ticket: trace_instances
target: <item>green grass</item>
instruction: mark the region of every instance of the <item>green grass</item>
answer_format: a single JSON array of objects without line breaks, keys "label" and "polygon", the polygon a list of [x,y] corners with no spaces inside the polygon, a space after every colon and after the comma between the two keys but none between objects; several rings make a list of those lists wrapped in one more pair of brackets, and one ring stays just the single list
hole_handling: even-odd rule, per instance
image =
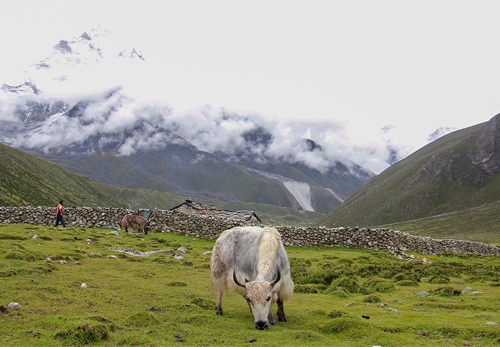
[{"label": "green grass", "polygon": [[492,244],[500,244],[498,231],[500,230],[500,200],[480,207],[472,208],[420,219],[389,224],[381,226],[395,230],[399,230],[416,236],[429,237],[440,239],[453,239],[477,241]]},{"label": "green grass", "polygon": [[[249,339],[256,339],[257,346],[488,346],[500,343],[500,326],[488,326],[487,322],[500,322],[500,257],[466,255],[426,256],[426,265],[423,256],[414,253],[415,261],[403,261],[383,252],[341,248],[287,247],[296,288],[293,301],[284,302],[288,323],[281,322],[265,331],[254,330],[252,317],[243,298],[233,293],[224,296],[224,317],[215,316],[215,300],[209,277],[210,254],[214,241],[177,235],[172,233],[126,234],[121,230],[118,237],[108,229],[39,227],[27,225],[0,225],[0,345],[5,346],[154,346],[177,345],[183,340],[186,346],[246,346]],[[156,253],[146,257],[138,257],[118,252],[113,249],[128,248],[144,251],[168,249],[174,251],[181,246],[189,248],[184,259],[175,259],[173,254]],[[10,302],[19,302],[23,309],[17,310],[7,307]],[[461,293],[466,286],[482,294]],[[415,295],[423,291],[430,293],[426,298]]]}]

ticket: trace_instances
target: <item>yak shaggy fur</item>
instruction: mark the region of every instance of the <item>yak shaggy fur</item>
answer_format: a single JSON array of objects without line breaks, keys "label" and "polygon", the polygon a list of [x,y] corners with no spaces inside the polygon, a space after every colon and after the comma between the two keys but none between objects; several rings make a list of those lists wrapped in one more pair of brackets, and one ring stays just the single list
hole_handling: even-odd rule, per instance
[{"label": "yak shaggy fur", "polygon": [[[283,306],[283,300],[292,299],[294,285],[291,278],[289,261],[279,233],[275,228],[267,227],[263,228],[257,227],[238,227],[224,231],[218,238],[213,249],[211,259],[211,280],[217,299],[216,313],[222,316],[222,294],[228,290],[232,290],[244,296],[248,303],[255,319],[256,328],[262,329],[275,324],[274,318],[270,310],[270,304],[278,302],[278,317],[280,321],[286,321]],[[240,283],[244,279],[244,284]]]},{"label": "yak shaggy fur", "polygon": [[148,232],[148,224],[147,220],[143,217],[139,215],[135,214],[128,214],[123,217],[122,222],[122,227],[128,234],[128,228],[136,229],[140,232],[147,234]]}]

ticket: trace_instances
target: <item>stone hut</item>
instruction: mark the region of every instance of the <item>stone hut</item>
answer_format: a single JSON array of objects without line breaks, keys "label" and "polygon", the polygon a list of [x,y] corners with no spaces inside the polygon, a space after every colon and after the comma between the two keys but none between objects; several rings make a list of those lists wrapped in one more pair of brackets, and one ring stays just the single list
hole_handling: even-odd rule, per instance
[{"label": "stone hut", "polygon": [[206,205],[187,199],[183,203],[179,205],[172,208],[171,211],[175,211],[190,215],[194,215],[199,217],[208,216],[224,219],[237,221],[241,221],[248,225],[258,225],[262,224],[260,219],[255,212],[251,211],[243,210],[239,211],[221,210],[218,209],[212,205]]}]

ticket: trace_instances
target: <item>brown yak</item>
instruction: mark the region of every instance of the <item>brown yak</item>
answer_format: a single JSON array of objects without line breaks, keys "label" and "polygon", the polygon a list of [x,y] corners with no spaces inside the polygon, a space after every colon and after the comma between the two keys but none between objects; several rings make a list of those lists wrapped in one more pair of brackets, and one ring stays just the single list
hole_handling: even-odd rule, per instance
[{"label": "brown yak", "polygon": [[135,229],[146,234],[148,233],[148,223],[146,219],[139,215],[130,213],[124,216],[122,220],[122,224],[121,225],[125,230],[128,234],[128,228],[130,228]]}]

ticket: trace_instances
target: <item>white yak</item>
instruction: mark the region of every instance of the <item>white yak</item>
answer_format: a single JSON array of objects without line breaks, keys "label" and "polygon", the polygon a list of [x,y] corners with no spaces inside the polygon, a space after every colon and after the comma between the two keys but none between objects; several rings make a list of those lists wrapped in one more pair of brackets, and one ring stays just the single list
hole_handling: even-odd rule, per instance
[{"label": "white yak", "polygon": [[[237,227],[224,231],[219,237],[214,245],[211,257],[211,281],[216,294],[216,315],[223,315],[222,304],[222,296],[229,288],[241,294],[246,300],[254,317],[255,328],[262,330],[276,323],[271,310],[271,304],[277,302],[277,315],[279,321],[286,321],[283,305],[283,300],[292,299],[294,285],[291,277],[289,260],[279,233],[275,228],[267,227]],[[239,281],[244,278],[244,282]]]}]

